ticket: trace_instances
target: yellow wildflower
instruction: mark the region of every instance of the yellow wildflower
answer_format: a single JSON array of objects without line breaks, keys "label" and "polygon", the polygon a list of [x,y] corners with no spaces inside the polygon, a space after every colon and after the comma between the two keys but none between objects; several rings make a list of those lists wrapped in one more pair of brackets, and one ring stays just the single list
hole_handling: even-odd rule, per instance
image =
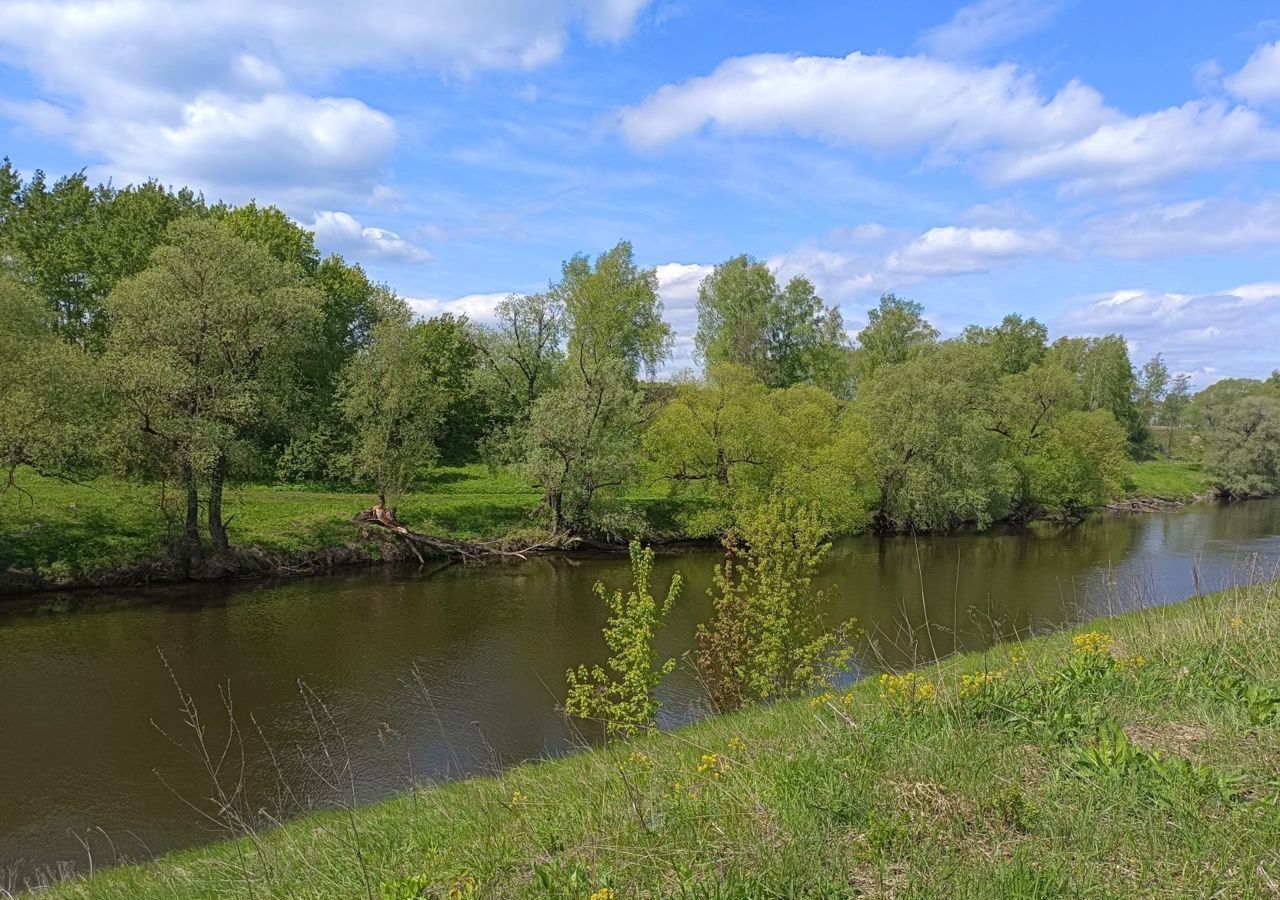
[{"label": "yellow wildflower", "polygon": [[611,887],[602,887],[595,891],[590,896],[590,900],[617,900],[617,894]]},{"label": "yellow wildflower", "polygon": [[1230,624],[1232,629],[1236,629],[1240,628],[1243,624],[1243,620],[1240,616],[1236,616],[1232,618]]},{"label": "yellow wildflower", "polygon": [[740,736],[735,736],[730,739],[728,746],[731,751],[742,753],[746,748],[746,743]]},{"label": "yellow wildflower", "polygon": [[910,672],[901,675],[886,673],[881,675],[879,681],[881,699],[887,701],[894,706],[904,710],[909,710],[922,703],[932,702],[935,698],[935,685],[917,673]]},{"label": "yellow wildflower", "polygon": [[1148,662],[1144,655],[1135,655],[1118,659],[1116,665],[1118,669],[1125,670],[1137,670],[1146,666]]},{"label": "yellow wildflower", "polygon": [[1017,667],[1022,665],[1026,660],[1026,653],[1020,650],[1015,650],[1010,653],[1010,658],[1009,663],[1010,667]]},{"label": "yellow wildflower", "polygon": [[967,697],[977,694],[994,685],[1005,678],[1005,671],[985,671],[973,674],[965,674],[961,675],[960,692],[961,697]]},{"label": "yellow wildflower", "polygon": [[708,775],[714,779],[720,779],[722,775],[729,767],[728,761],[716,753],[710,753],[701,755],[701,761],[697,769],[698,774],[703,775]]},{"label": "yellow wildflower", "polygon": [[515,790],[511,797],[509,805],[514,808],[520,805],[525,801],[525,797],[519,790]]},{"label": "yellow wildflower", "polygon": [[1112,654],[1113,638],[1105,632],[1093,631],[1077,635],[1072,638],[1071,654],[1081,656],[1108,656]]},{"label": "yellow wildflower", "polygon": [[628,762],[637,765],[648,765],[652,763],[652,758],[648,755],[639,751],[632,751],[628,758]]}]

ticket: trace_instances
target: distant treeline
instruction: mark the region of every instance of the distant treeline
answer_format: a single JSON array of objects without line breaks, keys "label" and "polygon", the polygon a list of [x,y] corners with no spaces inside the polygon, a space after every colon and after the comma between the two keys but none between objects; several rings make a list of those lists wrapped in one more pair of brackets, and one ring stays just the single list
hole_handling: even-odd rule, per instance
[{"label": "distant treeline", "polygon": [[103,473],[173,483],[179,490],[190,558],[228,544],[220,499],[228,480],[344,483],[370,489],[388,506],[440,459],[515,466],[540,488],[549,531],[619,537],[646,530],[611,500],[639,483],[667,482],[688,535],[721,534],[775,492],[815,504],[829,529],[937,529],[1045,514],[1069,516],[1121,494],[1130,460],[1172,451],[1174,434],[1190,434],[1221,491],[1236,495],[1271,493],[1280,485],[1280,372],[1265,380],[1224,380],[1193,397],[1186,375],[1171,375],[1158,355],[1136,370],[1122,336],[1050,338],[1042,323],[1015,315],[944,341],[915,301],[885,294],[852,341],[841,318],[802,276],[781,285],[766,265],[744,254],[720,264],[699,286],[696,353],[703,370],[668,381],[651,380],[673,348],[653,269],[639,268],[626,241],[595,257],[573,256],[544,292],[502,300],[492,326],[448,315],[416,320],[402,298],[338,256],[321,257],[310,233],[274,207],[230,206],[153,182],[119,189],[72,175],[50,184],[42,172],[25,181],[6,159],[0,171],[0,455],[5,487],[20,490],[20,466],[73,478]]}]

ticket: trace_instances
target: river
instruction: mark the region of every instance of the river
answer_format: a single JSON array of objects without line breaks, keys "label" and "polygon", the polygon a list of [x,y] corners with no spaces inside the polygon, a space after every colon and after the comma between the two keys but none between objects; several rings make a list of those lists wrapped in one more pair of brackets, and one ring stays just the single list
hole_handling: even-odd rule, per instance
[{"label": "river", "polygon": [[[224,836],[205,816],[213,789],[179,705],[179,685],[197,706],[211,756],[220,757],[233,719],[237,726],[221,776],[226,790],[241,784],[244,807],[283,816],[342,800],[325,783],[324,747],[351,763],[356,801],[367,802],[419,782],[487,771],[583,746],[584,736],[558,712],[568,666],[602,659],[605,610],[592,585],[626,586],[629,571],[622,557],[581,556],[409,572],[374,571],[273,583],[195,585],[0,601],[0,887],[18,888],[28,879],[141,859]],[[856,617],[862,630],[859,671],[901,666],[1080,618],[1155,603],[1277,574],[1280,563],[1280,499],[1225,506],[1205,504],[1157,515],[1099,515],[1074,528],[1040,524],[1029,529],[918,538],[868,536],[838,540],[824,565],[820,584],[830,587],[834,618]],[[661,653],[678,657],[692,647],[695,627],[710,611],[706,593],[719,553],[705,548],[660,555],[654,572],[655,594],[679,570],[687,586],[659,640]],[[663,683],[661,725],[669,728],[707,712],[698,681],[686,662]]]}]

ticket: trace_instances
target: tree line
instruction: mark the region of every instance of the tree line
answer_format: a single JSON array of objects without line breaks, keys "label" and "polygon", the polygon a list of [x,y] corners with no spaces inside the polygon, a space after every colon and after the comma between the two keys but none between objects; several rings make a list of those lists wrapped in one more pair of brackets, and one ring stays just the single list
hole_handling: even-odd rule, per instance
[{"label": "tree line", "polygon": [[666,484],[686,535],[724,535],[777,493],[817,507],[828,529],[930,530],[1047,514],[1070,516],[1119,494],[1131,460],[1171,450],[1173,435],[1193,427],[1222,491],[1238,495],[1273,493],[1280,485],[1280,378],[1224,380],[1193,396],[1187,375],[1171,375],[1159,355],[1135,369],[1122,336],[1050,338],[1044,324],[1016,315],[945,341],[913,300],[885,293],[854,337],[804,276],[781,283],[766,264],[743,254],[718,265],[699,286],[695,348],[701,371],[655,380],[673,350],[654,269],[639,266],[626,240],[594,257],[572,256],[544,291],[503,299],[490,325],[448,315],[418,319],[396,293],[338,255],[321,256],[312,234],[272,206],[211,204],[193,191],[159,185],[91,186],[81,173],[50,182],[40,171],[25,181],[7,159],[0,166],[0,463],[12,488],[22,466],[68,478],[107,473],[174,486],[187,556],[192,563],[229,545],[221,498],[229,481],[339,483],[373,491],[386,509],[441,462],[482,461],[516,468],[540,489],[548,533],[620,537],[644,533],[647,525],[617,497],[638,484]]}]

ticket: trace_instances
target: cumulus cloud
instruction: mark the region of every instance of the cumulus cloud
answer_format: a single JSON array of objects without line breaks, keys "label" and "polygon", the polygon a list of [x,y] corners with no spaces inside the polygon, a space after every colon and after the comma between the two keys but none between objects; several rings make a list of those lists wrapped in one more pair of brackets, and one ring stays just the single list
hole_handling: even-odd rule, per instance
[{"label": "cumulus cloud", "polygon": [[1004,228],[973,228],[945,226],[930,229],[901,249],[890,254],[884,265],[888,271],[902,274],[937,276],[982,272],[1051,251],[1059,244],[1056,235],[1048,230],[1030,233]]},{"label": "cumulus cloud", "polygon": [[1280,41],[1259,47],[1241,69],[1224,80],[1224,87],[1234,95],[1255,103],[1280,101]]},{"label": "cumulus cloud", "polygon": [[323,195],[373,196],[395,141],[395,127],[390,117],[353,98],[311,97],[304,87],[350,69],[412,66],[460,77],[488,69],[529,69],[558,59],[574,31],[594,40],[617,41],[628,35],[647,0],[431,0],[373,0],[369,3],[227,0],[214,4],[193,4],[179,0],[135,0],[107,3],[84,0],[13,0],[0,5],[0,61],[30,71],[45,94],[41,103],[6,103],[0,111],[32,127],[71,141],[79,151],[103,157],[108,174],[141,177],[152,175],[239,195],[256,186],[310,185]]},{"label": "cumulus cloud", "polygon": [[1199,373],[1201,383],[1218,377],[1255,376],[1276,367],[1273,342],[1260,339],[1260,335],[1280,333],[1280,282],[1248,284],[1220,292],[1201,294],[1124,290],[1085,299],[1061,318],[1056,329],[1064,333],[1094,335],[1119,332],[1129,339],[1133,354],[1143,357],[1162,352],[1172,370]]},{"label": "cumulus cloud", "polygon": [[322,248],[353,256],[357,260],[371,258],[407,263],[419,263],[428,261],[432,258],[428,251],[402,238],[395,232],[378,227],[364,226],[350,214],[340,211],[323,211],[316,214],[310,226]]},{"label": "cumulus cloud", "polygon": [[1050,0],[978,0],[957,11],[949,22],[928,30],[921,35],[920,43],[933,54],[946,57],[971,55],[992,47],[1007,43],[1044,28],[1052,22],[1064,4]]},{"label": "cumulus cloud", "polygon": [[655,148],[711,126],[724,134],[794,134],[882,152],[924,153],[936,165],[964,158],[995,183],[1058,178],[1079,189],[1131,187],[1190,172],[1236,164],[1248,160],[1280,158],[1280,132],[1272,128],[1253,110],[1216,101],[1192,101],[1180,106],[1131,117],[1108,105],[1095,89],[1074,80],[1052,95],[1043,94],[1032,76],[1015,65],[971,66],[921,56],[903,57],[855,52],[840,58],[765,54],[727,59],[709,75],[660,88],[638,105],[619,111],[620,132],[637,148]]}]

